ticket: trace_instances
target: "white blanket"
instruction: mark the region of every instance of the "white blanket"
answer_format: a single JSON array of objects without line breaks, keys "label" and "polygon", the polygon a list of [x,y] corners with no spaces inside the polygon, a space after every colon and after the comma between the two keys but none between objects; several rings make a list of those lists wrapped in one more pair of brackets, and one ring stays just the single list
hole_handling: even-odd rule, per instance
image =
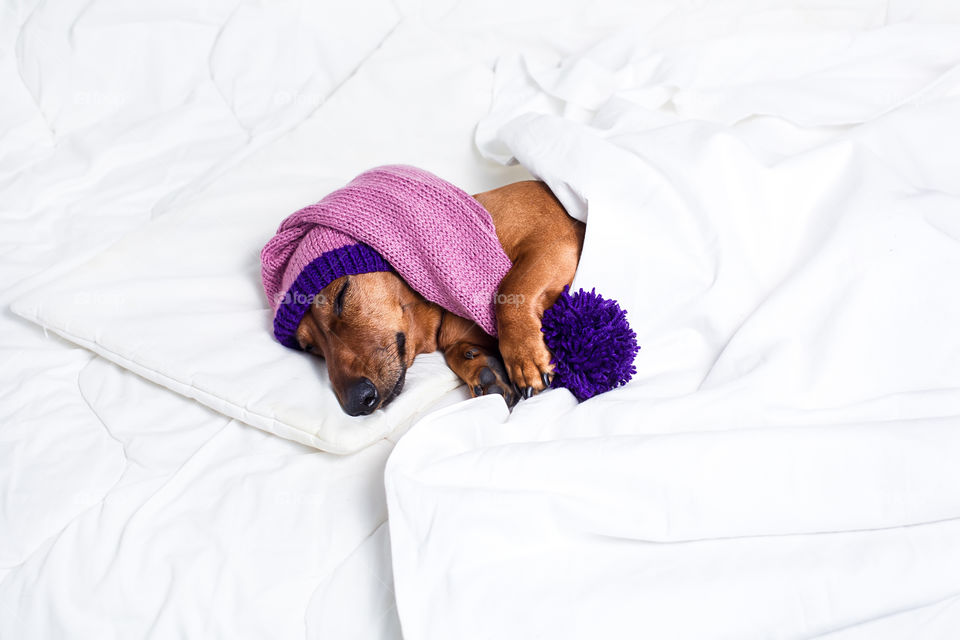
[{"label": "white blanket", "polygon": [[634,29],[563,61],[516,56],[500,61],[494,107],[477,131],[482,151],[502,161],[516,160],[548,182],[572,214],[588,221],[586,242],[574,286],[594,287],[624,304],[641,345],[634,382],[578,405],[565,390],[550,391],[509,413],[493,399],[463,404],[423,420],[401,442],[388,462],[387,479],[397,596],[403,628],[409,638],[808,638],[908,611],[938,608],[921,634],[902,620],[874,624],[873,637],[943,637],[960,627],[960,466],[960,295],[960,27],[903,25],[862,33],[785,31],[658,46]]}]

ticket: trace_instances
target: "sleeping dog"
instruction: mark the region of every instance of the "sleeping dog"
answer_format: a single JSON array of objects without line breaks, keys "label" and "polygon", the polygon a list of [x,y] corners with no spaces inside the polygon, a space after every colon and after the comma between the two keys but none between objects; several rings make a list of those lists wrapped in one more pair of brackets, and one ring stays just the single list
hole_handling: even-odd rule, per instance
[{"label": "sleeping dog", "polygon": [[474,320],[460,316],[419,294],[396,271],[383,269],[344,275],[329,281],[309,303],[286,344],[325,359],[331,382],[342,409],[351,416],[366,415],[388,404],[403,388],[406,371],[418,354],[441,350],[449,367],[465,382],[472,396],[501,394],[509,406],[550,386],[552,375],[551,355],[541,333],[541,317],[573,280],[583,244],[585,225],[570,217],[544,182],[523,181],[471,196],[491,216],[496,240],[509,262],[493,298],[497,338],[490,335]]}]

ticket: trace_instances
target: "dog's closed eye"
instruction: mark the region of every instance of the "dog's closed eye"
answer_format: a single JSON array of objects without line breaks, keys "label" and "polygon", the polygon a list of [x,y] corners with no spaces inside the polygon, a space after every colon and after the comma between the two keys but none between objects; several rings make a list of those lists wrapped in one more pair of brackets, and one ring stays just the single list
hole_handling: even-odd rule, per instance
[{"label": "dog's closed eye", "polygon": [[337,295],[334,302],[334,314],[339,317],[342,314],[346,291],[350,283],[349,277],[344,282]]}]

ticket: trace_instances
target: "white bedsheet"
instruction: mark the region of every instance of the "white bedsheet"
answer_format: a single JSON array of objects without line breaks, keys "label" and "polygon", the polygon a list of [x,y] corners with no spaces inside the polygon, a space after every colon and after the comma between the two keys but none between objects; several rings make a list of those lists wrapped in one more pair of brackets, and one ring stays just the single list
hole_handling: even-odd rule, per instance
[{"label": "white bedsheet", "polygon": [[[522,518],[500,530],[502,513],[464,512],[459,531],[466,551],[484,544],[490,579],[463,590],[466,559],[440,543],[416,549],[428,570],[410,579],[415,557],[404,527],[425,515],[407,502],[388,535],[382,468],[394,442],[385,440],[349,458],[330,456],[246,427],[143,380],[11,315],[8,302],[77,265],[150,219],[226,186],[223,177],[257,154],[281,169],[310,146],[327,158],[329,175],[350,175],[384,160],[457,167],[454,177],[469,189],[483,189],[524,177],[522,168],[504,169],[483,160],[471,144],[473,123],[488,110],[496,59],[519,48],[532,60],[573,53],[626,24],[637,24],[654,47],[725,33],[762,32],[772,27],[872,29],[887,22],[947,20],[955,9],[935,2],[729,3],[722,8],[659,2],[388,2],[302,4],[225,2],[198,8],[196,3],[10,2],[0,5],[0,402],[0,637],[298,637],[399,639],[388,538],[397,531],[407,583],[400,593],[407,638],[436,637],[455,622],[510,620],[497,594],[521,595],[496,581],[516,558],[518,568],[528,549],[570,545],[558,586],[576,574],[586,606],[551,599],[540,583],[518,608],[532,638],[559,619],[593,637],[603,637],[604,620],[587,615],[609,611],[617,587],[609,579],[642,556],[651,558],[649,573],[636,575],[643,589],[622,602],[651,626],[668,619],[689,620],[693,603],[719,597],[711,612],[780,629],[808,613],[811,599],[772,591],[770,608],[752,597],[762,585],[782,586],[781,573],[794,570],[825,611],[859,586],[880,590],[869,578],[892,586],[885,600],[865,591],[857,605],[866,623],[835,632],[837,640],[917,637],[916,630],[956,629],[959,606],[928,568],[953,563],[950,523],[891,529],[868,541],[858,535],[746,538],[685,553],[690,544],[672,545],[677,571],[668,575],[659,544],[618,546],[597,535],[584,547],[577,525],[528,538]],[[504,438],[502,407],[491,397],[431,418],[411,433],[410,453],[475,445],[464,433],[477,424],[477,438]],[[908,520],[953,511],[948,490],[936,494],[944,500],[898,514],[890,504],[843,513],[871,479],[894,482],[875,455],[857,467],[867,473],[841,497],[831,517],[858,519],[867,512]],[[471,78],[473,112],[449,114],[461,133],[433,137],[422,104],[444,104],[451,75]],[[509,428],[522,439],[557,437],[542,425],[574,407],[560,392],[522,405]],[[949,169],[906,154],[889,158],[898,174],[927,179]],[[656,426],[676,410],[654,399],[660,387],[646,383],[651,395],[638,405]],[[582,467],[579,450],[566,455],[531,455],[533,465],[550,460],[560,476]],[[775,521],[758,513],[742,527],[798,526],[782,506]],[[671,531],[680,536],[726,524],[714,514]],[[711,494],[689,492],[709,514],[707,495],[725,497],[739,476],[730,476]],[[932,423],[929,441],[909,441],[902,456],[921,456],[924,443],[945,444]],[[935,464],[916,477],[923,491],[948,471]],[[419,455],[398,456],[396,470],[420,473]],[[813,542],[820,540],[822,574],[807,571]],[[427,617],[418,586],[433,588],[433,613]],[[635,525],[671,532],[648,511]],[[900,443],[895,430],[873,450],[888,453]],[[450,492],[466,505],[480,504],[471,488]],[[434,502],[439,481],[424,483],[424,507]],[[929,396],[945,410],[954,407],[950,391]],[[713,408],[688,405],[687,426]],[[882,416],[899,402],[890,396],[873,407]],[[833,496],[832,486],[808,486],[809,496]],[[695,582],[700,589],[683,602],[671,599]],[[437,535],[451,512],[438,501]],[[459,588],[453,599],[439,585],[441,575]],[[739,433],[716,444],[736,451]],[[664,468],[664,477],[681,483],[681,471]],[[815,444],[800,428],[793,442]],[[472,477],[458,466],[453,485]],[[664,451],[684,443],[663,440]]]}]

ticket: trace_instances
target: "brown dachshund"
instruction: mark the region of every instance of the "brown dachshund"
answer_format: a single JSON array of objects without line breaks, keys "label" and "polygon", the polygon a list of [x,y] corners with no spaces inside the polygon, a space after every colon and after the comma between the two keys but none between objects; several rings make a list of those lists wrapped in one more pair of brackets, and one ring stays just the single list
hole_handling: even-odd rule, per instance
[{"label": "brown dachshund", "polygon": [[492,215],[498,239],[513,266],[501,282],[495,308],[499,342],[470,321],[448,312],[416,293],[394,272],[376,272],[341,277],[327,285],[298,326],[297,339],[303,350],[325,358],[333,388],[344,411],[350,415],[366,415],[389,403],[402,390],[407,368],[418,354],[442,350],[448,365],[467,385],[472,396],[500,393],[511,406],[522,396],[528,398],[549,386],[552,376],[551,355],[540,332],[543,311],[551,306],[575,276],[586,227],[569,216],[544,182],[523,181],[472,196]]}]

